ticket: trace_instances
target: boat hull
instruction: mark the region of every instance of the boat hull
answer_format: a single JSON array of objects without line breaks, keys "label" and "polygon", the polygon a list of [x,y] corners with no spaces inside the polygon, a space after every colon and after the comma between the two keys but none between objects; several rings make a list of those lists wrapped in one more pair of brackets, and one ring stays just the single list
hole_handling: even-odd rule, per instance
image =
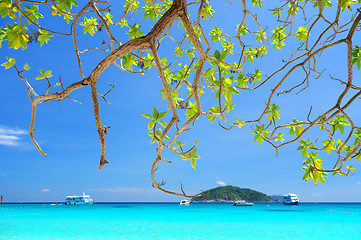
[{"label": "boat hull", "polygon": [[284,202],[284,205],[299,205],[299,202],[290,202],[288,203]]},{"label": "boat hull", "polygon": [[65,205],[90,205],[94,203],[92,202],[85,203],[75,202],[77,203],[73,202],[74,203],[69,202],[65,202]]},{"label": "boat hull", "polygon": [[255,204],[251,203],[237,203],[233,204],[233,206],[252,206]]}]

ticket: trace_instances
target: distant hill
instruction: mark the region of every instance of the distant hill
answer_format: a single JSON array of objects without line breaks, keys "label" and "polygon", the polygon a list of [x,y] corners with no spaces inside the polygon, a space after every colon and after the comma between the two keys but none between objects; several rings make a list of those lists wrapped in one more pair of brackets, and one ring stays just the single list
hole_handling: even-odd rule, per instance
[{"label": "distant hill", "polygon": [[233,202],[236,200],[243,200],[251,202],[274,202],[274,199],[267,195],[260,192],[256,191],[246,188],[241,188],[229,185],[227,186],[223,186],[211,189],[204,191],[207,195],[195,198],[192,198],[191,202]]},{"label": "distant hill", "polygon": [[273,195],[271,196],[275,201],[282,202],[284,201],[284,196],[282,195]]}]

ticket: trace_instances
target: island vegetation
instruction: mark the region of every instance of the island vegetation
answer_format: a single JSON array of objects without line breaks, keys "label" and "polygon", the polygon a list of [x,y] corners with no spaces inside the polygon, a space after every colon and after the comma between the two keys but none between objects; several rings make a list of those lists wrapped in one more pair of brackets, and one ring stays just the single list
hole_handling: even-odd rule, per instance
[{"label": "island vegetation", "polygon": [[197,197],[191,199],[192,202],[233,202],[237,200],[244,200],[250,202],[276,202],[273,198],[263,193],[247,188],[242,188],[234,186],[228,185],[226,186],[222,186],[211,189],[204,191],[205,195]]}]

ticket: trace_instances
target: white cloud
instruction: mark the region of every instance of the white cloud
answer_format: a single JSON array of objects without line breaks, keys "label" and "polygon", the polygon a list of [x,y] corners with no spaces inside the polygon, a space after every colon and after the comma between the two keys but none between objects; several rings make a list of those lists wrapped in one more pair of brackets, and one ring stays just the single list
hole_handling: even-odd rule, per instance
[{"label": "white cloud", "polygon": [[17,140],[21,139],[15,136],[4,135],[0,135],[0,144],[8,146],[14,146],[18,145]]},{"label": "white cloud", "polygon": [[50,192],[52,190],[48,189],[42,189],[41,192]]},{"label": "white cloud", "polygon": [[0,126],[0,145],[13,146],[18,146],[19,144],[19,140],[21,140],[22,139],[18,136],[21,135],[26,134],[28,133],[24,130],[16,128],[12,128],[14,129],[8,127]]},{"label": "white cloud", "polygon": [[227,184],[225,182],[221,181],[217,181],[217,184],[222,186],[226,186]]},{"label": "white cloud", "polygon": [[152,188],[135,188],[121,187],[117,187],[115,188],[110,188],[96,189],[92,189],[92,191],[110,192],[117,193],[129,193],[142,194],[146,194],[156,192],[156,190]]},{"label": "white cloud", "polygon": [[358,185],[361,185],[361,182],[357,182]]},{"label": "white cloud", "polygon": [[20,138],[16,136],[6,135],[1,135],[0,133],[0,139],[7,140],[15,140],[13,141],[20,139]]},{"label": "white cloud", "polygon": [[15,128],[17,129],[12,129],[4,127],[1,127],[0,125],[0,134],[6,134],[17,135],[26,134],[28,133],[24,130],[20,129]]}]

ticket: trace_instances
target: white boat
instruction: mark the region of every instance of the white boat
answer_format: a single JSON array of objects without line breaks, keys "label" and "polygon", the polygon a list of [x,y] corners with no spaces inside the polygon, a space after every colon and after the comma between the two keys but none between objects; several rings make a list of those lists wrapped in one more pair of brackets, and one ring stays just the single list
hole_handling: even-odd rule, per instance
[{"label": "white boat", "polygon": [[290,193],[285,195],[284,194],[284,199],[283,203],[286,205],[299,205],[299,200],[296,194]]},{"label": "white boat", "polygon": [[190,203],[190,201],[188,200],[182,200],[180,203],[180,205],[189,205]]},{"label": "white boat", "polygon": [[254,204],[255,203],[249,202],[244,201],[246,200],[238,200],[232,205],[235,206],[253,206]]},{"label": "white boat", "polygon": [[90,198],[90,196],[83,193],[83,195],[81,196],[77,196],[75,195],[71,196],[67,196],[66,198],[65,205],[78,205],[93,204],[93,199]]},{"label": "white boat", "polygon": [[59,205],[63,205],[63,203],[56,203],[54,204],[49,204],[53,206]]}]

